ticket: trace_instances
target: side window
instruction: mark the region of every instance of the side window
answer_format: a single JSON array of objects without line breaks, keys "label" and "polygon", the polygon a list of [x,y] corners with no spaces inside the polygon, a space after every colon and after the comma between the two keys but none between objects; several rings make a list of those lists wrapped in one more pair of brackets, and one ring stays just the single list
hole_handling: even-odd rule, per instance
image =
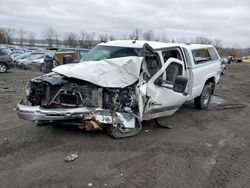
[{"label": "side window", "polygon": [[219,57],[214,48],[209,48],[208,50],[211,57],[211,60],[214,61],[219,59]]},{"label": "side window", "polygon": [[152,77],[155,73],[159,71],[161,67],[161,62],[159,57],[158,54],[150,51],[145,51],[145,57],[146,67],[148,71],[150,77]]},{"label": "side window", "polygon": [[182,72],[183,68],[182,65],[177,63],[171,63],[167,68],[165,72],[166,74],[165,81],[166,79],[167,83],[172,84],[174,84],[174,82],[177,76],[181,75],[183,74],[183,70]]},{"label": "side window", "polygon": [[198,49],[196,50],[192,50],[192,52],[195,64],[205,63],[206,62],[211,60],[211,59],[208,49]]},{"label": "side window", "polygon": [[5,55],[5,53],[1,51],[0,50],[0,55]]},{"label": "side window", "polygon": [[178,59],[182,61],[183,60],[179,50],[175,49],[171,49],[163,51],[162,52],[162,56],[165,63],[169,58],[174,58]]}]

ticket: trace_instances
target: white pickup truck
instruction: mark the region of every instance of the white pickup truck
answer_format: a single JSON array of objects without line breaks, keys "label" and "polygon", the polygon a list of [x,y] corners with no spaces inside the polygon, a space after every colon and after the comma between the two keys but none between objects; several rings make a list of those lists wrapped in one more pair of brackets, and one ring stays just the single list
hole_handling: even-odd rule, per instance
[{"label": "white pickup truck", "polygon": [[27,98],[26,102],[22,101],[17,106],[17,112],[19,117],[23,119],[33,121],[37,124],[41,125],[46,124],[65,124],[76,125],[87,130],[106,130],[108,134],[116,138],[122,138],[135,135],[139,133],[142,127],[141,121],[171,115],[179,109],[185,102],[193,99],[196,106],[201,109],[206,109],[210,102],[211,97],[220,78],[220,58],[215,48],[209,45],[166,43],[143,41],[126,41],[113,41],[99,44],[87,54],[83,62],[63,65],[54,68],[53,72],[30,80],[27,84],[26,88]]}]

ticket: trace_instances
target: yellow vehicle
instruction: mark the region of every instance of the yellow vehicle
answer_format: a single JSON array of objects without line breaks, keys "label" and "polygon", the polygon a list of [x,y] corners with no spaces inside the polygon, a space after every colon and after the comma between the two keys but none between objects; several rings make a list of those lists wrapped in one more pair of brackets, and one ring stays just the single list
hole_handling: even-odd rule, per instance
[{"label": "yellow vehicle", "polygon": [[250,56],[244,56],[242,61],[244,62],[242,63],[250,63]]},{"label": "yellow vehicle", "polygon": [[69,57],[69,55],[72,59],[72,61],[78,61],[77,57],[75,53],[76,52],[70,51],[65,52],[67,51],[63,52],[56,52],[54,57],[56,61],[56,66],[68,63],[66,62],[65,61],[65,57]]}]

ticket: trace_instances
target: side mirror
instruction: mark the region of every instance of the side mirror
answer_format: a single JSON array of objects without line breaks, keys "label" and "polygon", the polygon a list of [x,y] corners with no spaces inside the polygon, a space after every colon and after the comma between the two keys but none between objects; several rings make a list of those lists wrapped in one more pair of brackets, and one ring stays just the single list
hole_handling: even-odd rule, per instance
[{"label": "side mirror", "polygon": [[66,55],[64,56],[63,57],[63,64],[68,64],[73,63],[73,59],[71,55]]},{"label": "side mirror", "polygon": [[185,90],[187,85],[188,79],[186,77],[182,76],[177,76],[174,83],[173,90],[174,91],[180,93],[184,93]]}]

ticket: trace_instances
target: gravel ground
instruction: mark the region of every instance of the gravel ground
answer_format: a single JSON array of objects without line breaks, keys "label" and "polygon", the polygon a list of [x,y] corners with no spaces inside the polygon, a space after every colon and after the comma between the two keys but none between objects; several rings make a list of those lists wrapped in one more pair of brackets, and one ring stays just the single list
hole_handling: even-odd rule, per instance
[{"label": "gravel ground", "polygon": [[[0,187],[61,187],[172,187],[185,187],[189,188],[212,187],[246,188],[250,187],[250,88],[250,64],[230,64],[227,68],[226,75],[222,77],[216,91],[209,109],[204,111],[196,110],[191,102],[184,105],[175,115],[158,120],[163,124],[168,125],[173,129],[160,128],[156,126],[153,121],[144,122],[141,134],[127,139],[115,140],[101,132],[93,133],[63,127],[36,127],[30,122],[19,119],[16,114],[16,105],[24,96],[23,88],[27,80],[39,74],[29,71],[14,69],[5,74],[0,74]],[[79,157],[72,162],[64,162],[65,156],[78,151]]]}]

